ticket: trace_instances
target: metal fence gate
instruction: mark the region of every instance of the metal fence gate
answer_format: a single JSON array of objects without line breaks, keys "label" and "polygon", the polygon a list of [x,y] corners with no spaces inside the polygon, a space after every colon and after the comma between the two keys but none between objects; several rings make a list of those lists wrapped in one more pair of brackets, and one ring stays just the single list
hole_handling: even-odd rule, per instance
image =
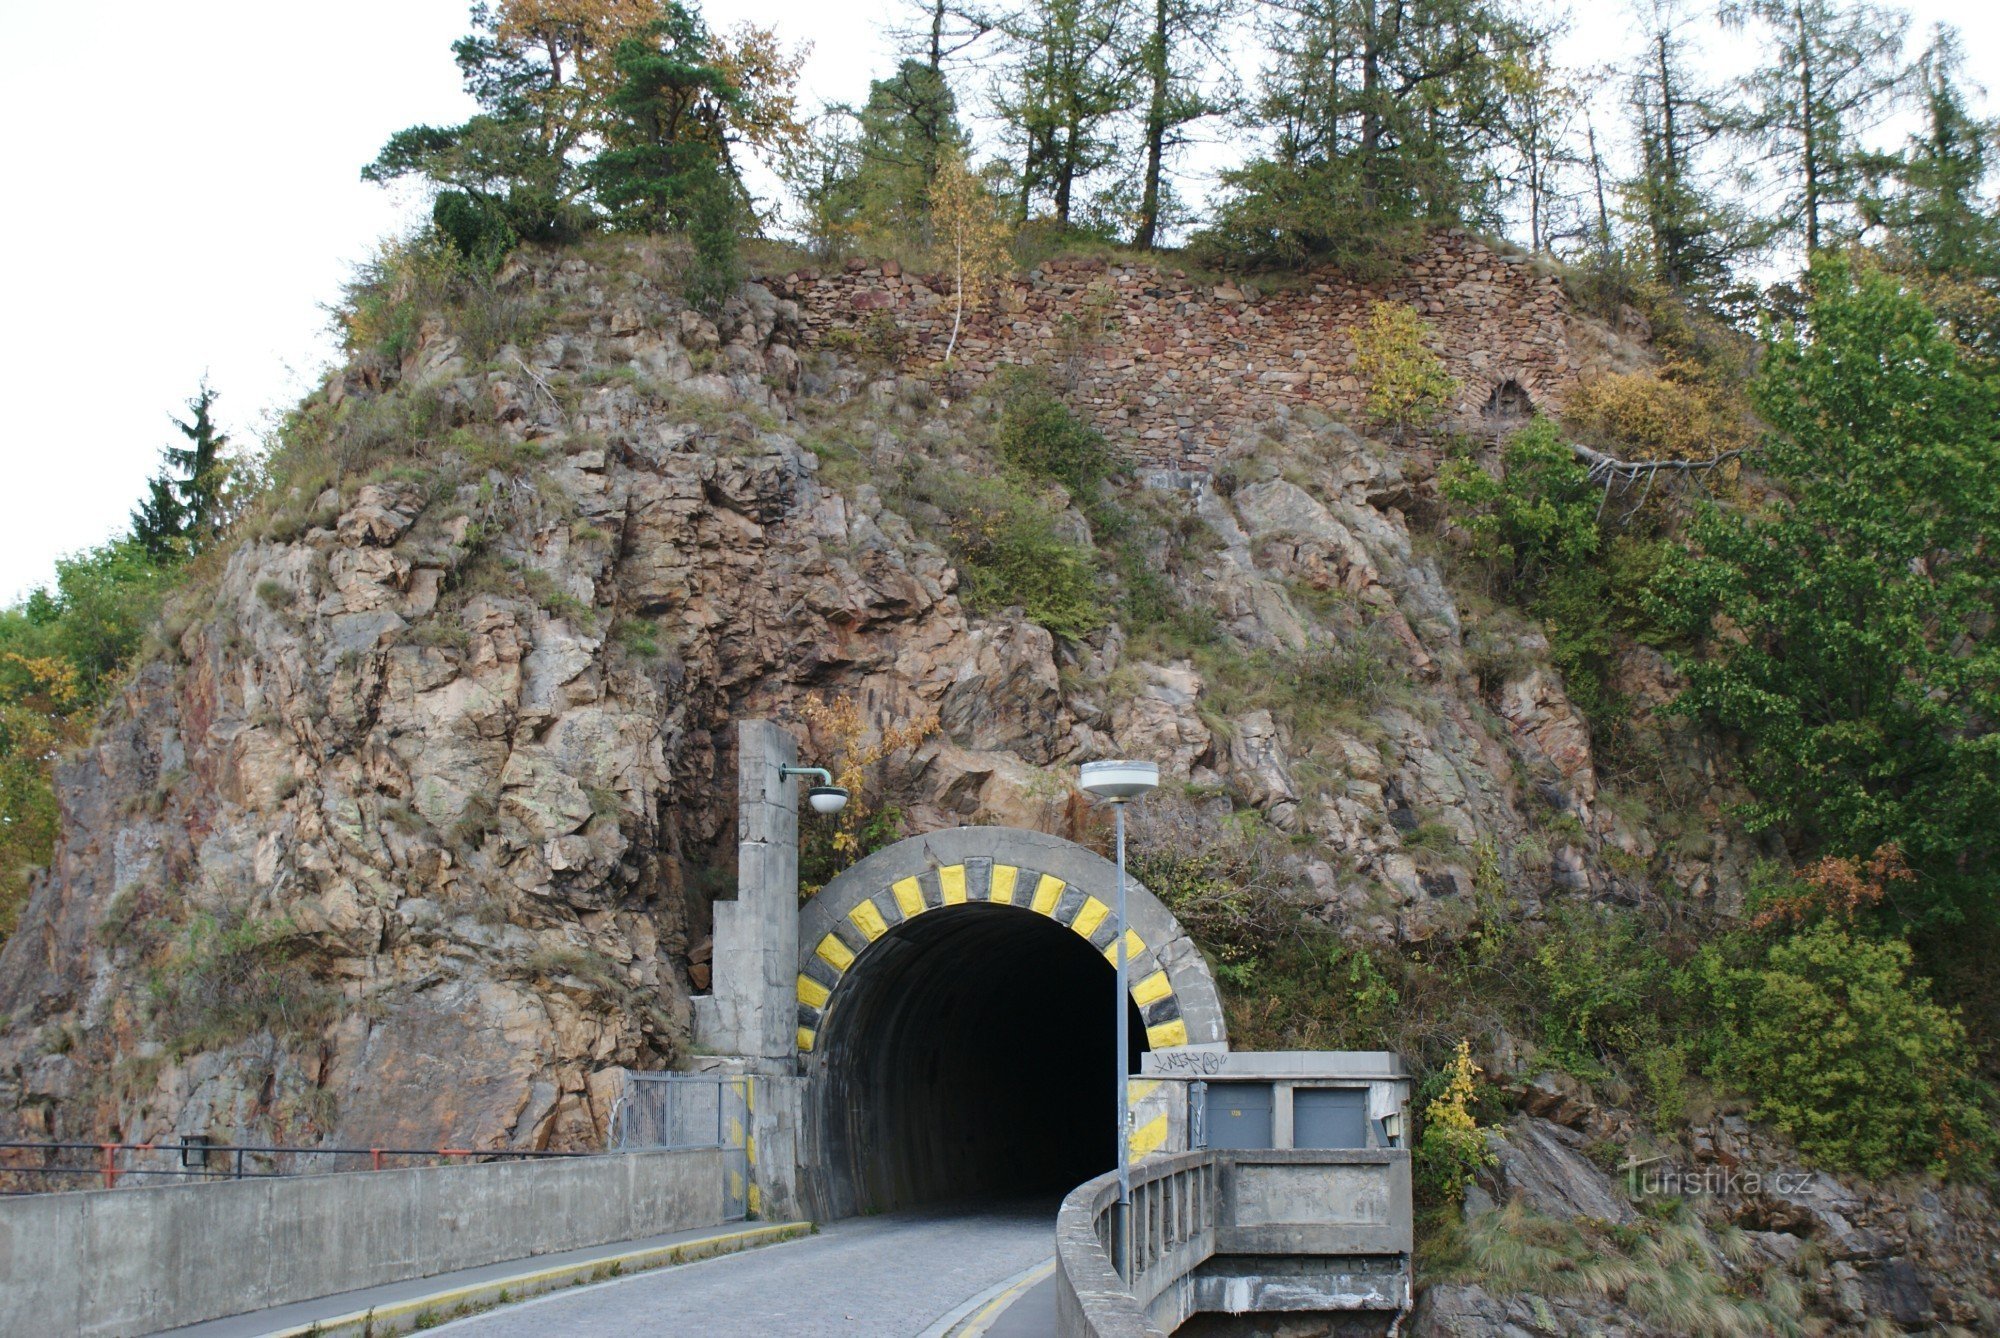
[{"label": "metal fence gate", "polygon": [[753,1076],[667,1073],[628,1073],[626,1090],[613,1109],[610,1144],[613,1151],[658,1148],[719,1148],[725,1150],[725,1220],[740,1220],[757,1214],[759,1208],[751,1130],[755,1099]]}]

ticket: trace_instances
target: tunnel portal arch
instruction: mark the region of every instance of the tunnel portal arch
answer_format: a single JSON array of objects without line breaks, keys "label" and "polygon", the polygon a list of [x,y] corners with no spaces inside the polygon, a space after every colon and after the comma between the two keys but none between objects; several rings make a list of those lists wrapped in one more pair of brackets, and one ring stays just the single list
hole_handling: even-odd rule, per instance
[{"label": "tunnel portal arch", "polygon": [[[1087,848],[1040,832],[975,826],[915,836],[875,853],[841,874],[799,911],[798,1042],[806,1084],[805,1134],[808,1195],[823,1218],[1011,1188],[1067,1189],[1110,1164],[1112,1020],[1103,1003],[1112,983],[1116,867]],[[1227,1048],[1221,1000],[1202,956],[1166,907],[1136,880],[1127,877],[1128,957],[1133,1049]]]}]

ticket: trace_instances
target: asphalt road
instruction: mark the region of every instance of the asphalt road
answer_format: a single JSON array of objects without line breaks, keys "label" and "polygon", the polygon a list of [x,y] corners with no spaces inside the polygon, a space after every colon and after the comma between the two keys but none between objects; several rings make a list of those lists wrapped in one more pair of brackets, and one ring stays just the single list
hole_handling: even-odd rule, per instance
[{"label": "asphalt road", "polygon": [[544,1335],[686,1335],[690,1338],[767,1338],[771,1335],[868,1335],[883,1338],[914,1338],[969,1300],[1052,1255],[1056,1203],[1039,1201],[848,1219],[797,1241],[572,1289],[440,1326],[431,1332],[466,1338],[540,1338]]}]

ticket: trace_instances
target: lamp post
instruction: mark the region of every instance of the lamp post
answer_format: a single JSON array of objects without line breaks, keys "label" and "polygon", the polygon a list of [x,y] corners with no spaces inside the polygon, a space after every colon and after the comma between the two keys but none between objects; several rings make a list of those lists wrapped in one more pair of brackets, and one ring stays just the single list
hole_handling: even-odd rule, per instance
[{"label": "lamp post", "polygon": [[1148,762],[1109,760],[1086,763],[1081,767],[1081,789],[1112,806],[1115,814],[1117,878],[1114,915],[1116,988],[1115,1005],[1116,1160],[1119,1186],[1116,1255],[1120,1276],[1131,1282],[1129,1241],[1130,1171],[1128,1088],[1129,1008],[1125,850],[1125,805],[1158,787],[1158,765]]}]

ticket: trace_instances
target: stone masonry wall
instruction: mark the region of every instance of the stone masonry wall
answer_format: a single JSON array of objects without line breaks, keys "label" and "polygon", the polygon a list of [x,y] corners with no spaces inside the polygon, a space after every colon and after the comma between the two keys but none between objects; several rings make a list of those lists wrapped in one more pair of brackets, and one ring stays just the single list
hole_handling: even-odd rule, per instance
[{"label": "stone masonry wall", "polygon": [[[1376,299],[1410,302],[1435,330],[1434,348],[1463,389],[1454,417],[1461,427],[1515,420],[1561,402],[1583,362],[1570,338],[1569,304],[1558,280],[1521,256],[1499,253],[1461,230],[1442,231],[1394,282],[1364,283],[1334,272],[1314,275],[1284,290],[1256,296],[1233,283],[1199,284],[1180,271],[1104,258],[1051,261],[1006,284],[982,309],[967,312],[955,357],[954,381],[974,384],[1010,364],[1054,364],[1072,387],[1071,402],[1144,464],[1169,469],[1206,469],[1219,457],[1235,432],[1269,420],[1275,402],[1358,416],[1366,388],[1355,369],[1351,332]],[[807,341],[818,344],[838,330],[897,357],[906,372],[934,368],[942,361],[952,326],[951,276],[906,274],[896,262],[849,261],[844,268],[796,271],[762,280],[775,296],[797,302]]]}]

